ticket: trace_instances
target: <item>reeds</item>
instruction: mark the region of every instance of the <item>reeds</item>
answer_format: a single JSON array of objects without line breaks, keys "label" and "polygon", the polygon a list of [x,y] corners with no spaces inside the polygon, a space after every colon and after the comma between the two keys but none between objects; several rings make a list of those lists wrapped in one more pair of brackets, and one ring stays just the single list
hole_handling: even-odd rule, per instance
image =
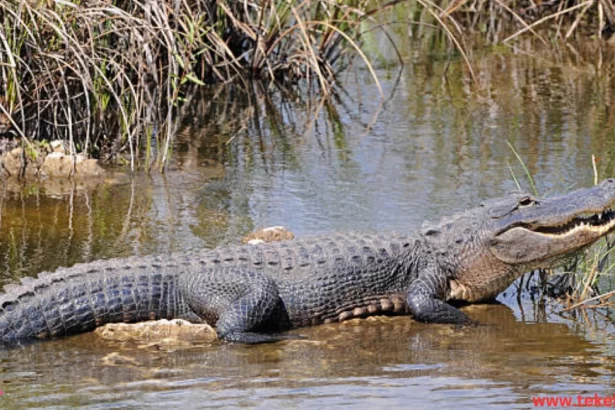
[{"label": "reeds", "polygon": [[165,164],[170,150],[174,115],[191,86],[217,82],[246,83],[256,78],[278,85],[291,86],[301,83],[326,95],[336,80],[336,74],[358,55],[365,59],[368,69],[374,73],[360,47],[361,33],[375,11],[368,0],[339,1],[331,0],[305,1],[155,0],[6,0],[0,3],[0,95],[4,100],[0,105],[0,115],[10,120],[11,132],[28,144],[31,139],[64,139],[72,152],[82,151],[106,160],[126,151],[131,169],[136,169],[142,157],[146,168]]},{"label": "reeds", "polygon": [[615,6],[611,0],[572,0],[562,1],[550,0],[544,1],[522,0],[415,0],[421,6],[413,13],[414,22],[435,23],[444,27],[454,41],[459,38],[459,45],[472,34],[478,34],[481,41],[493,44],[508,43],[524,34],[533,36],[546,45],[558,40],[568,40],[577,35],[583,38],[609,38],[615,30]]}]

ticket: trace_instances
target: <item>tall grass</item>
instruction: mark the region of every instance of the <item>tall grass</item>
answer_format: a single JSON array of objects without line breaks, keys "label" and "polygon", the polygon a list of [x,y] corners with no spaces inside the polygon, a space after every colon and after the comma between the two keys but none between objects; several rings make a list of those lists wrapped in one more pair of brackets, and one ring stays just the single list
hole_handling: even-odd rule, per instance
[{"label": "tall grass", "polygon": [[479,34],[481,41],[493,44],[500,43],[509,43],[525,34],[535,37],[545,44],[552,44],[556,40],[570,40],[576,35],[586,38],[591,37],[608,39],[615,30],[615,4],[610,0],[577,0],[555,1],[511,0],[415,0],[416,5],[411,17],[414,23],[440,25],[459,46],[471,34]]},{"label": "tall grass", "polygon": [[484,50],[485,46],[501,45],[525,52],[535,52],[535,46],[538,42],[543,46],[539,53],[559,52],[564,44],[569,47],[571,42],[576,41],[597,40],[601,42],[615,43],[615,4],[610,0],[577,0],[555,1],[513,0],[410,0],[409,5],[410,33],[412,37],[418,38],[433,45],[432,49],[441,51],[448,49],[449,55],[453,49],[464,59],[473,83],[479,87],[479,81],[472,63],[472,54],[475,49]]},{"label": "tall grass", "polygon": [[27,144],[32,139],[65,139],[72,153],[80,150],[101,158],[109,158],[127,151],[131,169],[136,169],[143,154],[146,168],[165,164],[171,147],[174,114],[191,86],[215,82],[247,82],[255,78],[267,80],[269,84],[289,86],[300,83],[327,95],[337,75],[357,55],[367,60],[360,47],[361,33],[375,11],[369,0],[255,1],[241,0],[5,0],[0,3],[0,79],[0,114],[9,119],[12,132]]}]

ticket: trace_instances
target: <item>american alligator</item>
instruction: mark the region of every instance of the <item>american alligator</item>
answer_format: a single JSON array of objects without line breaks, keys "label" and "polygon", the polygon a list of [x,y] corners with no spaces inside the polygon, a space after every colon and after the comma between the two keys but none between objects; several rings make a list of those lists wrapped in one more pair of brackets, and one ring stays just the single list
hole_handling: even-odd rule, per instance
[{"label": "american alligator", "polygon": [[196,322],[204,321],[215,326],[220,339],[233,342],[256,343],[282,340],[291,337],[279,331],[383,313],[408,313],[420,322],[469,324],[472,320],[448,302],[457,301],[474,302],[492,299],[523,273],[533,269],[555,266],[615,229],[615,180],[611,179],[589,189],[580,189],[558,197],[538,199],[524,193],[487,201],[475,208],[424,226],[414,235],[386,234],[343,234],[274,243],[139,258],[117,259],[81,264],[22,280],[21,284],[5,286],[5,295],[0,296],[0,342],[14,344],[89,331],[100,325],[113,322],[134,322],[164,318],[183,318]]}]

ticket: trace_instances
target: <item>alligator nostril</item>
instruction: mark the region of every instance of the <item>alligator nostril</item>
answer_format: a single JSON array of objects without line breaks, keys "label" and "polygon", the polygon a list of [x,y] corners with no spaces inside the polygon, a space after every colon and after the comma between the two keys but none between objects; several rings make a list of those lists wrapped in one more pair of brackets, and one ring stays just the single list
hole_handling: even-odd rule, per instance
[{"label": "alligator nostril", "polygon": [[607,179],[606,178],[605,182],[610,183],[615,183],[615,179],[611,178]]}]

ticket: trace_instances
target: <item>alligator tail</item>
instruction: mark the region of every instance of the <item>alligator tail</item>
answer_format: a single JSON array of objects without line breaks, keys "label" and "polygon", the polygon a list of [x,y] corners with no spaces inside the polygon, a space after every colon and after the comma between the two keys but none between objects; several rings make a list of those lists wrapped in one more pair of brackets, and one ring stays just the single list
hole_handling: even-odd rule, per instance
[{"label": "alligator tail", "polygon": [[114,259],[100,262],[78,265],[51,273],[46,272],[39,274],[37,278],[23,278],[20,284],[5,286],[5,294],[0,294],[0,344],[20,344],[29,340],[44,339],[90,331],[106,323],[139,321],[183,317],[189,314],[189,309],[177,289],[177,271],[161,264],[137,262],[127,259]]}]

